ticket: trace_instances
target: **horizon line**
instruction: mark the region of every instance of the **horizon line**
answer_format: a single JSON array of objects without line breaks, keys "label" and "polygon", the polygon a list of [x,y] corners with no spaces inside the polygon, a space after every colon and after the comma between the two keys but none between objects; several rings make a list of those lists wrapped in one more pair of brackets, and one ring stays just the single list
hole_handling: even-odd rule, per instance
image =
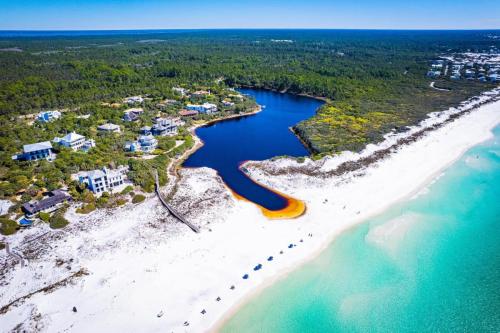
[{"label": "horizon line", "polygon": [[263,27],[255,28],[231,28],[219,27],[215,28],[210,28],[130,28],[108,29],[71,29],[73,28],[65,29],[0,29],[0,32],[67,32],[72,31],[76,32],[109,31],[180,31],[187,30],[196,31],[219,30],[298,30],[322,30],[326,31],[331,30],[344,30],[375,31],[500,31],[500,28],[324,28],[304,27],[290,28],[292,27],[282,28],[277,27],[261,28]]}]

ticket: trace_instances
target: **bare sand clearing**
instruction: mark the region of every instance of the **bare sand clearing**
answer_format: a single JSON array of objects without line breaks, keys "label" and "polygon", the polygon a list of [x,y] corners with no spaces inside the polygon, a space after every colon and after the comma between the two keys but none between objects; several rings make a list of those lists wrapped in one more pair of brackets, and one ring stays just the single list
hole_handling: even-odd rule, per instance
[{"label": "bare sand clearing", "polygon": [[[384,210],[392,204],[415,194],[471,147],[491,137],[491,129],[500,122],[500,101],[492,102],[500,94],[498,89],[449,110],[433,114],[419,126],[405,133],[388,133],[385,141],[377,145],[371,145],[359,154],[347,153],[317,161],[306,160],[303,164],[289,159],[245,164],[252,178],[260,183],[305,203],[308,211],[296,219],[270,220],[255,205],[235,198],[212,169],[180,169],[181,178],[171,199],[172,204],[192,222],[202,228],[199,235],[169,217],[153,196],[140,205],[130,205],[111,211],[99,211],[84,217],[69,211],[70,227],[58,232],[51,231],[45,226],[38,226],[9,238],[12,247],[27,258],[28,264],[23,268],[3,252],[0,256],[2,267],[0,278],[0,327],[6,331],[14,329],[42,332],[70,331],[75,332],[198,332],[215,329],[250,296],[295,267],[318,253],[340,232]],[[345,173],[339,172],[346,161],[363,162],[401,140],[433,126],[434,130],[418,135],[418,140],[408,140],[366,167],[355,168]],[[373,233],[372,241],[404,233],[404,223],[400,226],[395,222]],[[476,106],[473,111],[446,123],[451,115],[464,113]],[[164,194],[173,193],[174,185],[170,183]]]}]

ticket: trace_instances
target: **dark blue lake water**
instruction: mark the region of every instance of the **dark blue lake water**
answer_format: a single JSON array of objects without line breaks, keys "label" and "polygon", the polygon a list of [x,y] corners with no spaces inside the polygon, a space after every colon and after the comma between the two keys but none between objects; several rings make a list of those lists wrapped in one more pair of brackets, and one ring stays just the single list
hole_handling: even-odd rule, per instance
[{"label": "dark blue lake water", "polygon": [[301,121],[314,115],[317,108],[322,105],[321,101],[310,98],[261,90],[247,89],[240,89],[241,93],[253,96],[259,104],[265,106],[262,112],[250,116],[222,121],[197,129],[196,134],[204,141],[204,146],[197,151],[184,162],[184,167],[209,167],[216,170],[225,182],[233,191],[249,200],[270,210],[279,210],[286,207],[287,203],[286,199],[259,185],[250,180],[239,168],[240,163],[249,160],[263,160],[278,156],[285,155],[297,157],[309,155],[307,150],[289,128]]}]

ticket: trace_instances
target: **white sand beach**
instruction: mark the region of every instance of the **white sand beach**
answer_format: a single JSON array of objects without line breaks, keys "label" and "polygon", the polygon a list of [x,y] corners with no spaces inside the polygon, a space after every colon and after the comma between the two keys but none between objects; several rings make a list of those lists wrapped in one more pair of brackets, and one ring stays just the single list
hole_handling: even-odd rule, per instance
[{"label": "white sand beach", "polygon": [[[0,261],[4,268],[0,276],[0,326],[2,331],[19,330],[46,332],[198,332],[214,330],[249,297],[321,251],[339,233],[386,209],[395,202],[409,198],[428,184],[469,148],[492,137],[491,129],[500,123],[500,88],[453,108],[433,114],[419,125],[403,133],[389,133],[383,143],[369,146],[359,154],[347,153],[317,161],[306,160],[302,163],[288,159],[245,164],[253,179],[272,188],[304,201],[308,207],[305,215],[293,220],[268,220],[254,204],[235,199],[214,171],[206,168],[181,170],[181,178],[170,201],[187,219],[201,228],[201,232],[196,234],[170,217],[154,196],[137,205],[130,204],[115,210],[94,212],[87,216],[79,215],[70,210],[67,216],[72,222],[68,228],[55,232],[44,226],[37,226],[8,238],[11,247],[26,258],[24,267],[2,251]],[[472,108],[476,109],[434,130],[427,132],[417,140],[400,146],[392,153],[365,168],[339,175],[332,171],[347,161],[359,161],[424,129],[445,122],[451,115],[465,113]],[[372,237],[390,237],[391,230],[380,230]],[[164,193],[170,193],[174,186],[169,184]],[[262,263],[262,268],[255,272],[253,268]],[[248,279],[241,278],[248,273]]]}]

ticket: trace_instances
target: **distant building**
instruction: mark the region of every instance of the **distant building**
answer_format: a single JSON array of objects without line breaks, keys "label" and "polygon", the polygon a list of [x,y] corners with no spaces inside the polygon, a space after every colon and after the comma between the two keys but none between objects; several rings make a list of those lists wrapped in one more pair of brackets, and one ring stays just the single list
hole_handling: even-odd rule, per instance
[{"label": "distant building", "polygon": [[132,108],[124,111],[123,121],[130,122],[138,120],[140,115],[144,113],[144,110],[141,108]]},{"label": "distant building", "polygon": [[228,107],[232,107],[236,104],[235,103],[228,100],[225,100],[222,102],[223,106]]},{"label": "distant building", "polygon": [[142,152],[149,153],[153,151],[157,148],[158,144],[158,140],[152,135],[150,134],[148,135],[141,135],[138,139],[137,141],[131,142],[127,142],[125,145],[124,149],[127,151],[132,152],[136,152],[140,151]]},{"label": "distant building", "polygon": [[201,91],[196,91],[191,94],[192,97],[199,98],[203,97],[208,96],[211,94],[210,91],[200,90]]},{"label": "distant building", "polygon": [[129,168],[125,166],[121,166],[116,169],[112,170],[105,167],[104,168],[86,172],[81,172],[72,176],[72,178],[78,181],[83,184],[87,184],[88,189],[95,194],[101,194],[104,192],[109,192],[118,191],[125,187],[126,183],[126,174]]},{"label": "distant building", "polygon": [[124,103],[131,104],[140,104],[144,102],[144,99],[140,96],[132,96],[124,99]]},{"label": "distant building", "polygon": [[121,131],[119,126],[115,124],[110,123],[106,123],[108,124],[101,125],[97,127],[97,130],[101,132],[104,132],[117,133]]},{"label": "distant building", "polygon": [[193,117],[197,115],[198,115],[199,112],[195,110],[181,110],[179,113],[180,116],[183,117]]},{"label": "distant building", "polygon": [[48,197],[44,199],[37,202],[29,202],[22,205],[22,210],[25,212],[27,216],[32,216],[40,212],[51,212],[59,209],[62,205],[68,201],[72,200],[72,197],[68,193],[61,190],[55,190],[48,193]]},{"label": "distant building", "polygon": [[179,103],[178,101],[174,100],[167,99],[158,103],[156,106],[161,109],[165,109],[169,106],[174,105]]},{"label": "distant building", "polygon": [[201,105],[197,105],[191,104],[187,105],[186,108],[188,110],[192,110],[197,111],[204,114],[209,114],[216,113],[218,110],[217,106],[215,104],[209,103],[205,103]]},{"label": "distant building", "polygon": [[95,147],[95,141],[92,139],[86,139],[86,137],[81,135],[74,132],[72,132],[63,137],[58,137],[54,138],[53,142],[68,148],[70,148],[75,151],[82,150],[87,151],[93,147]]},{"label": "distant building", "polygon": [[465,73],[465,78],[471,80],[475,78],[475,72],[472,70],[466,70]]},{"label": "distant building", "polygon": [[161,118],[159,117],[155,119],[155,124],[151,129],[151,134],[158,136],[176,135],[178,131],[178,127],[183,125],[185,123],[180,120],[180,118],[174,118],[170,117],[166,118]]},{"label": "distant building", "polygon": [[441,75],[441,71],[438,71],[432,70],[427,72],[427,76],[432,78],[439,77]]},{"label": "distant building", "polygon": [[243,100],[244,98],[244,96],[240,94],[231,94],[227,96],[233,99]]},{"label": "distant building", "polygon": [[17,160],[24,160],[29,161],[45,159],[49,161],[54,160],[56,156],[53,152],[52,144],[49,141],[39,142],[40,143],[28,144],[23,146],[23,153],[16,155],[12,156],[12,159]]},{"label": "distant building", "polygon": [[139,131],[141,135],[147,135],[151,134],[151,127],[147,126],[143,126]]},{"label": "distant building", "polygon": [[37,120],[44,123],[50,122],[60,118],[62,116],[61,112],[57,111],[45,111],[38,114]]},{"label": "distant building", "polygon": [[185,96],[187,92],[188,91],[184,88],[178,87],[173,87],[172,90],[177,93],[181,95],[181,96]]}]

